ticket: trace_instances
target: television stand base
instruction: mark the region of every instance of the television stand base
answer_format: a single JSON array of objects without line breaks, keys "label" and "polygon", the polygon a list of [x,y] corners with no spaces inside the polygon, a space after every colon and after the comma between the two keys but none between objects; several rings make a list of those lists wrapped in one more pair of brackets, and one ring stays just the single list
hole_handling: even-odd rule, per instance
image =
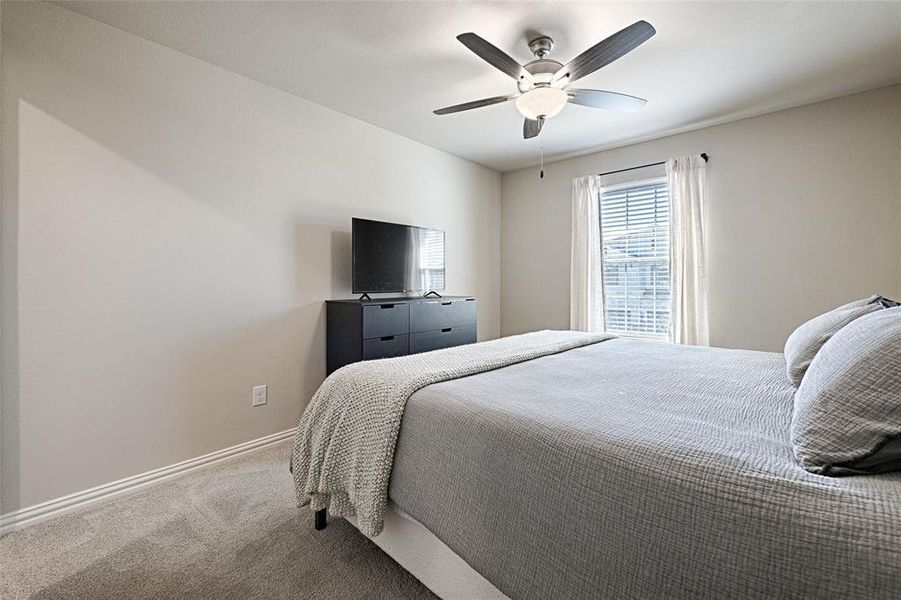
[{"label": "television stand base", "polygon": [[438,293],[437,292],[432,290],[424,294],[423,298],[431,297],[429,296],[433,295],[438,298],[439,298],[443,297]]},{"label": "television stand base", "polygon": [[364,301],[364,300],[368,301],[372,301],[372,299],[369,295],[368,293],[363,293],[359,298],[358,300],[360,301]]}]

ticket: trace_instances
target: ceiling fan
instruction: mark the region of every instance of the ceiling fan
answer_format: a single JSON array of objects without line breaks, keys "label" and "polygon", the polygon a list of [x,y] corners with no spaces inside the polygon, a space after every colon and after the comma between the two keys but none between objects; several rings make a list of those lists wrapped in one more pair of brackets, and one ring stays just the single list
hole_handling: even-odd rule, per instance
[{"label": "ceiling fan", "polygon": [[553,47],[553,40],[546,36],[538,37],[528,44],[536,59],[522,66],[504,52],[474,33],[465,33],[457,36],[458,40],[478,56],[516,81],[518,93],[482,99],[435,110],[433,114],[442,115],[459,112],[515,100],[516,107],[524,117],[523,138],[528,139],[538,136],[546,119],[556,116],[568,102],[595,108],[632,111],[638,110],[646,104],[646,99],[609,91],[590,89],[568,89],[568,85],[625,55],[652,37],[657,31],[643,19],[608,37],[565,64],[546,58]]}]

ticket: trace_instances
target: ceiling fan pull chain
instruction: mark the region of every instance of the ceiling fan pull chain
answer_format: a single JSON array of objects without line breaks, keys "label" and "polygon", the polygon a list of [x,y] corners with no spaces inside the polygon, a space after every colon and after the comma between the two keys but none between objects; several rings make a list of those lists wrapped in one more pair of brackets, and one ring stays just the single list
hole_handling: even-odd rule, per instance
[{"label": "ceiling fan pull chain", "polygon": [[543,157],[543,146],[541,134],[540,130],[538,135],[539,149],[539,155],[540,165],[539,178],[542,179],[544,178]]}]

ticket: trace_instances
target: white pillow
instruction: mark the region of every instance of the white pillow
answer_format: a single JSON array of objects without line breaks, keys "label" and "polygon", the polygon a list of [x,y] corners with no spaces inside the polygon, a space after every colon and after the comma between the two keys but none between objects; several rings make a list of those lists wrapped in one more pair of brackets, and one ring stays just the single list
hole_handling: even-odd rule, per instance
[{"label": "white pillow", "polygon": [[791,436],[795,456],[806,470],[825,475],[876,473],[901,470],[901,307],[883,309],[858,319],[843,328],[825,343],[812,362],[795,396]]},{"label": "white pillow", "polygon": [[870,313],[883,309],[881,296],[875,295],[868,298],[846,304],[814,318],[801,325],[791,334],[786,343],[784,353],[788,377],[794,386],[799,386],[807,369],[822,346],[843,327],[854,320]]}]

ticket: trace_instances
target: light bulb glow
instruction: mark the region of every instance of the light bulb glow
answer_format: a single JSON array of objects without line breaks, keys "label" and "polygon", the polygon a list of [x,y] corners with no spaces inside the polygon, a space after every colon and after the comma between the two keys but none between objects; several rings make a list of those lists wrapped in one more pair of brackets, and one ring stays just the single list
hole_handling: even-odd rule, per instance
[{"label": "light bulb glow", "polygon": [[549,118],[558,114],[564,107],[568,99],[567,95],[565,91],[557,88],[541,86],[533,88],[519,96],[516,101],[516,106],[520,113],[527,119],[536,120],[540,117]]}]

